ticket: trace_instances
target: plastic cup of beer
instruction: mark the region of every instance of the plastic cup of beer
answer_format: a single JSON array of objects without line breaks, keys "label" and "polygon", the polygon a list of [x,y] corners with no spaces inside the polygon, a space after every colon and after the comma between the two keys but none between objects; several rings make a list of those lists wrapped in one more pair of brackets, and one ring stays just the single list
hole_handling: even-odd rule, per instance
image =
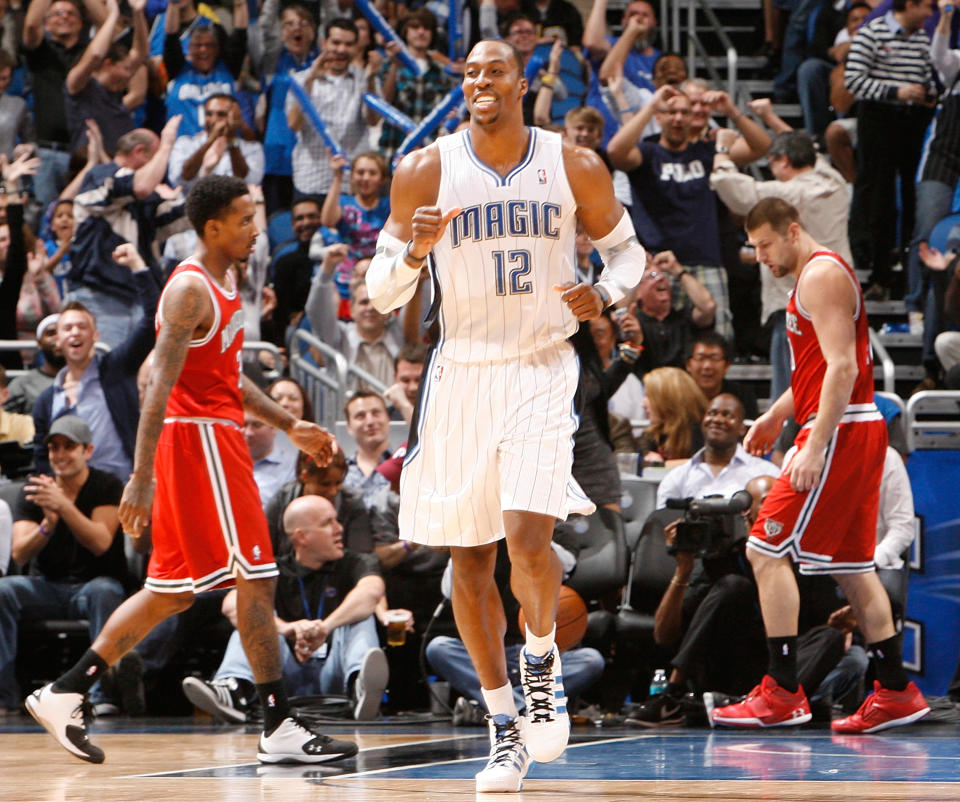
[{"label": "plastic cup of beer", "polygon": [[387,612],[387,646],[401,646],[406,643],[407,625],[412,615],[408,611],[392,610]]}]

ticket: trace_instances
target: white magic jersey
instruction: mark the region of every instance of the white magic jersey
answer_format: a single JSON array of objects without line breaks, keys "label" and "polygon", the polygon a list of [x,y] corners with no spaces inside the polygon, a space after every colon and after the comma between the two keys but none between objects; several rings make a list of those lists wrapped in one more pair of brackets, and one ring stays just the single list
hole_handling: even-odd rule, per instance
[{"label": "white magic jersey", "polygon": [[562,300],[554,285],[575,281],[576,204],[564,170],[560,134],[530,127],[528,148],[523,160],[504,178],[480,160],[473,150],[468,129],[436,140],[441,156],[441,179],[437,205],[443,210],[460,207],[461,213],[449,222],[444,236],[433,248],[434,303],[439,291],[440,355],[454,362],[476,362],[511,359],[542,349],[571,335],[577,329],[577,319]]}]

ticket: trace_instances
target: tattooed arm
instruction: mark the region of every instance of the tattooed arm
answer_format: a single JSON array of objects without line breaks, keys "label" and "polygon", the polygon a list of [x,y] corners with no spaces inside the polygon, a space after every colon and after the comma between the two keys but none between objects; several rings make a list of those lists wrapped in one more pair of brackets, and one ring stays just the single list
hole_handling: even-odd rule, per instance
[{"label": "tattooed arm", "polygon": [[149,521],[155,485],[154,462],[156,448],[162,429],[169,395],[180,374],[187,356],[191,340],[204,334],[213,323],[214,313],[211,299],[200,279],[187,278],[179,280],[171,286],[160,310],[162,325],[154,352],[154,360],[142,407],[135,446],[133,475],[124,490],[120,506],[120,521],[124,531],[138,536]]},{"label": "tattooed arm", "polygon": [[297,419],[291,414],[282,408],[267,395],[248,377],[244,375],[241,379],[241,388],[244,410],[254,417],[269,425],[287,432],[293,427]]},{"label": "tattooed arm", "polygon": [[299,449],[312,456],[321,467],[326,465],[337,448],[336,441],[328,431],[311,422],[296,419],[288,412],[283,409],[260,389],[256,384],[244,375],[241,382],[244,409],[252,416],[287,433],[290,439]]}]

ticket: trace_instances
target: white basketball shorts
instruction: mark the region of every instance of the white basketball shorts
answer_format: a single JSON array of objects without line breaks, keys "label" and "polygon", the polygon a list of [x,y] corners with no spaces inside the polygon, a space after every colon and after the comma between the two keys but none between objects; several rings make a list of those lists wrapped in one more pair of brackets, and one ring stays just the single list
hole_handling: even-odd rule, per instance
[{"label": "white basketball shorts", "polygon": [[490,363],[457,363],[444,359],[435,350],[425,370],[415,429],[401,475],[399,523],[401,539],[434,546],[476,546],[499,540],[505,536],[502,513],[506,510],[528,511],[565,519],[570,513],[591,514],[595,508],[571,476],[573,436],[579,422],[572,404],[579,377],[579,362],[572,347],[565,340],[517,359]]}]

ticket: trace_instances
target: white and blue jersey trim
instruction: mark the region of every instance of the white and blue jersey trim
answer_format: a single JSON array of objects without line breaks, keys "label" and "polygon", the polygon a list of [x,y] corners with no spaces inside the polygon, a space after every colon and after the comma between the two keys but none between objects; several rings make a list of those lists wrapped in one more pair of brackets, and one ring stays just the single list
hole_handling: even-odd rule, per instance
[{"label": "white and blue jersey trim", "polygon": [[537,135],[537,128],[529,127],[529,139],[527,151],[520,163],[516,166],[504,177],[480,159],[474,151],[469,130],[465,132],[464,140],[466,144],[465,150],[468,157],[475,166],[493,179],[498,187],[504,187],[509,186],[513,178],[519,174],[532,160],[536,149]]}]

